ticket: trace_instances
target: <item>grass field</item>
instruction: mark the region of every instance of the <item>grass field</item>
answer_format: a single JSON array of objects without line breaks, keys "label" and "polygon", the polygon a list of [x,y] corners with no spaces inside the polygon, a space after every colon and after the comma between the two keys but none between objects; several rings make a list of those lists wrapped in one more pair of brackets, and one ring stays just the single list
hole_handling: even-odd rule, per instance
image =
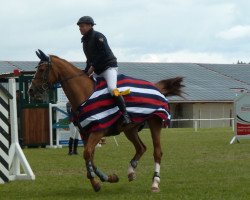
[{"label": "grass field", "polygon": [[[117,147],[112,137],[107,139],[107,144],[102,147],[97,149],[95,157],[97,166],[107,173],[115,173],[119,174],[120,182],[115,184],[104,183],[100,192],[96,193],[92,190],[89,181],[85,178],[86,171],[84,167],[84,163],[81,155],[75,156],[67,156],[67,148],[59,149],[23,149],[26,155],[36,176],[36,181],[16,181],[6,184],[0,186],[0,200],[11,199],[98,199],[120,199],[159,199],[172,200],[182,199],[201,200],[206,199],[217,200],[233,200],[250,199],[250,141],[246,140],[239,144],[229,145],[230,140],[233,135],[232,129],[201,129],[196,132],[191,129],[167,129],[162,131],[162,145],[164,154],[161,166],[161,182],[160,186],[161,192],[153,195],[150,191],[151,182],[154,169],[154,165],[152,153],[152,144],[151,137],[147,129],[140,133],[140,134],[148,149],[139,163],[137,170],[137,179],[132,182],[128,182],[127,177],[127,166],[134,153],[133,146],[126,139],[123,134],[116,137],[120,146]],[[83,151],[81,146],[78,151]]]}]

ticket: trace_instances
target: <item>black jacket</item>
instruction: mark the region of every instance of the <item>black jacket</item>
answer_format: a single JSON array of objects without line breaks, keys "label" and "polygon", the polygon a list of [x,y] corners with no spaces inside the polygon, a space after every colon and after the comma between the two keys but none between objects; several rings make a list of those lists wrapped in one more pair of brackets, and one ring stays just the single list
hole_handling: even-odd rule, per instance
[{"label": "black jacket", "polygon": [[111,67],[117,67],[117,60],[113,53],[112,52],[109,46],[106,38],[103,34],[92,29],[87,33],[87,34],[82,37],[83,49],[84,52],[86,57],[87,58],[85,71],[89,71],[88,70],[92,65],[94,67],[94,71],[96,74],[100,74],[108,68]]}]

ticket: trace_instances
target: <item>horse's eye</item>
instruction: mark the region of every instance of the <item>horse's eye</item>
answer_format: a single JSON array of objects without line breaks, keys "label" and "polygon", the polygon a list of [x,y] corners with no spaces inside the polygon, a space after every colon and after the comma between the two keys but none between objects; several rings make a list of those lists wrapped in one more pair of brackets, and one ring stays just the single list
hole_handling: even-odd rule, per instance
[{"label": "horse's eye", "polygon": [[39,67],[38,70],[39,72],[43,72],[45,69],[43,67]]}]

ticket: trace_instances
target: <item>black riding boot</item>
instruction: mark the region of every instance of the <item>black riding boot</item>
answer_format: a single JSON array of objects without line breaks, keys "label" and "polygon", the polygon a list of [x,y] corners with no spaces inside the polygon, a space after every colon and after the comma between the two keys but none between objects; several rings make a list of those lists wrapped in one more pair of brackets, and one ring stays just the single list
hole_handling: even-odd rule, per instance
[{"label": "black riding boot", "polygon": [[119,95],[120,96],[114,96],[115,101],[120,110],[121,111],[122,111],[124,119],[123,123],[126,124],[132,123],[131,122],[131,120],[127,112],[125,102],[123,96]]},{"label": "black riding boot", "polygon": [[71,136],[69,139],[69,144],[68,142],[69,146],[69,150],[68,155],[72,155],[73,153],[73,139]]},{"label": "black riding boot", "polygon": [[78,139],[74,139],[74,147],[73,154],[78,154],[77,150],[78,144]]}]

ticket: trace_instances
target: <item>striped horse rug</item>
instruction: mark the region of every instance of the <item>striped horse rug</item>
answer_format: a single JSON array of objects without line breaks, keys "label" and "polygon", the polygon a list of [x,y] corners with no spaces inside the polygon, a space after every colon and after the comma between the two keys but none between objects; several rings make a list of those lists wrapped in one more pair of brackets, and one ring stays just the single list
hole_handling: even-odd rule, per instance
[{"label": "striped horse rug", "polygon": [[[136,79],[119,73],[117,85],[120,92],[130,89],[130,93],[123,96],[125,100],[128,112],[131,118],[132,122],[138,123],[143,122],[153,115],[159,116],[163,121],[165,126],[169,125],[170,118],[168,102],[164,95],[160,93],[158,89],[154,85],[154,84],[147,81]],[[86,134],[93,132],[102,130],[111,127],[122,115],[119,109],[116,105],[114,100],[107,88],[106,81],[102,78],[97,78],[95,84],[95,90],[88,100],[81,105],[78,109],[78,114],[74,117],[73,121],[78,121]]]}]

